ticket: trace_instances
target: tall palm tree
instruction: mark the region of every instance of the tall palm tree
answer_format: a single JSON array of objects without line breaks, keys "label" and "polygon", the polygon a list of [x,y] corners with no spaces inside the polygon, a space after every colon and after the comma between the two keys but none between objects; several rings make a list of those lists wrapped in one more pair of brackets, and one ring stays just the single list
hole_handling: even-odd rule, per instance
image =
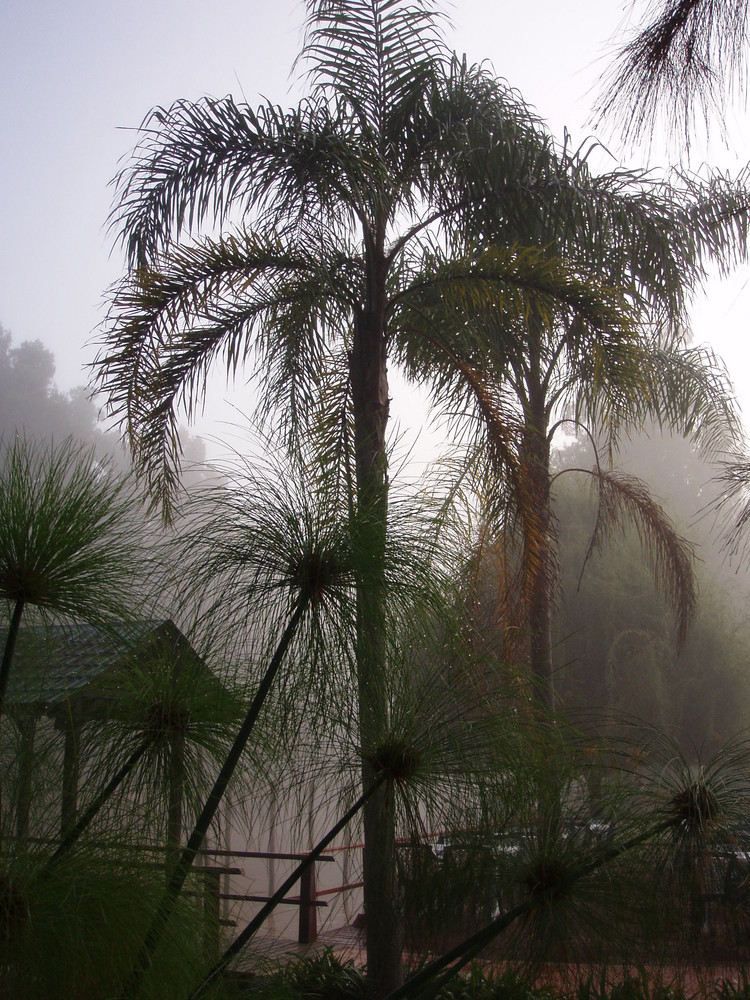
[{"label": "tall palm tree", "polygon": [[[547,249],[545,220],[566,218],[566,244],[590,238],[608,194],[603,184],[597,199],[516,96],[486,71],[450,57],[443,44],[436,0],[307,0],[307,32],[299,64],[307,68],[311,93],[297,108],[249,107],[228,99],[178,103],[148,115],[131,162],[119,176],[112,225],[128,251],[129,273],[114,290],[95,379],[124,426],[151,490],[169,506],[179,463],[177,406],[200,407],[207,371],[218,359],[231,374],[255,359],[262,372],[261,413],[274,414],[293,442],[305,434],[322,434],[323,456],[352,482],[351,521],[355,550],[368,561],[357,582],[358,710],[363,747],[377,747],[389,731],[388,702],[383,681],[388,470],[386,440],[389,412],[388,364],[423,350],[436,365],[436,381],[462,387],[462,410],[472,409],[485,429],[496,473],[509,478],[525,514],[530,543],[545,532],[521,478],[523,470],[506,414],[489,392],[485,350],[456,352],[420,302],[429,291],[434,299],[460,288],[465,307],[476,309],[491,296],[506,339],[526,336],[520,316],[564,314],[622,351],[640,336],[633,318],[634,288],[603,283],[587,260],[562,257]],[[624,220],[605,253],[643,256],[640,274],[651,268],[679,303],[683,265],[730,240],[712,216],[679,199],[650,214],[646,194],[611,200]],[[398,948],[390,902],[395,870],[385,788],[365,806],[365,895],[368,914],[368,969],[376,992],[398,980]],[[362,786],[370,788],[374,776],[364,764]],[[328,405],[325,420],[319,421],[321,389]],[[465,330],[464,315],[457,316],[453,332]],[[406,361],[412,374],[423,379],[426,372]]]},{"label": "tall palm tree", "polygon": [[[410,375],[430,385],[437,401],[453,413],[468,411],[465,381],[454,376],[465,368],[481,372],[485,406],[503,414],[506,425],[516,429],[510,448],[518,461],[516,478],[495,485],[495,510],[503,513],[506,539],[516,531],[522,553],[518,591],[522,595],[529,664],[538,700],[551,705],[552,650],[550,629],[555,571],[551,453],[553,437],[564,423],[600,437],[611,454],[621,434],[652,421],[686,435],[712,457],[735,448],[743,434],[725,367],[710,351],[690,345],[686,334],[688,297],[704,278],[707,259],[721,264],[747,251],[747,197],[741,184],[714,181],[710,192],[677,177],[663,182],[624,170],[594,175],[588,166],[590,151],[569,151],[566,146],[552,159],[558,180],[555,204],[545,215],[531,209],[508,220],[489,198],[484,214],[474,219],[477,239],[487,255],[498,245],[537,246],[574,273],[598,273],[610,287],[621,289],[630,304],[633,327],[626,331],[592,326],[571,302],[537,300],[525,311],[511,312],[493,294],[477,299],[467,284],[445,286],[428,279],[399,301],[399,320],[394,337],[398,354]],[[661,509],[638,480],[606,472],[599,463],[591,475],[600,500],[600,516],[592,546],[625,519],[633,520],[677,613],[679,641],[683,641],[695,600],[689,552]],[[424,313],[432,318],[431,336],[418,339],[405,335]]]},{"label": "tall palm tree", "polygon": [[[386,438],[389,410],[387,363],[393,350],[397,304],[423,278],[422,264],[461,252],[462,265],[448,280],[505,291],[509,310],[534,297],[568,302],[595,327],[624,328],[622,297],[550,260],[511,247],[480,258],[463,253],[468,224],[493,192],[500,215],[549,211],[556,189],[550,144],[522,103],[486,71],[449,58],[441,39],[441,21],[434,0],[307,0],[307,35],[299,62],[308,68],[311,95],[292,111],[267,104],[254,109],[230,99],[181,102],[149,114],[131,164],[119,176],[112,224],[127,248],[130,270],[114,292],[95,380],[123,421],[137,460],[153,492],[168,504],[180,456],[175,407],[182,400],[192,412],[202,399],[204,375],[218,358],[232,374],[257,351],[265,374],[260,407],[279,415],[292,440],[308,424],[324,382],[333,415],[328,455],[352,454],[355,501],[351,512],[356,548],[370,558],[357,583],[358,707],[362,746],[377,746],[388,732],[388,705],[384,683],[385,548],[388,501]],[[365,806],[365,899],[368,916],[368,971],[375,993],[385,992],[399,980],[400,952],[392,903],[395,870],[391,810],[385,788]],[[481,380],[464,365],[462,375],[485,420],[493,424],[496,463],[514,468],[501,415],[484,406]],[[408,332],[414,339],[431,335],[426,317]],[[375,775],[363,764],[363,787],[371,787]],[[204,227],[217,226],[221,236],[206,235]]]}]

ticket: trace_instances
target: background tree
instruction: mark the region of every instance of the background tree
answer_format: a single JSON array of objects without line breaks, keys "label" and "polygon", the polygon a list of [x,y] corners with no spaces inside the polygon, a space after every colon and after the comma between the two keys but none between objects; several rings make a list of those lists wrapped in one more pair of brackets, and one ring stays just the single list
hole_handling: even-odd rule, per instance
[{"label": "background tree", "polygon": [[[100,458],[107,458],[122,475],[130,470],[130,462],[118,434],[100,422],[98,404],[84,385],[65,391],[61,390],[54,381],[55,357],[40,341],[24,341],[14,347],[11,333],[0,326],[0,438],[8,441],[16,433],[29,439],[53,440],[60,443],[67,437],[92,447]],[[206,448],[203,440],[182,428],[181,432],[182,466],[181,485],[188,489],[205,481]]]},{"label": "background tree", "polygon": [[[747,612],[748,578],[721,559],[713,519],[699,514],[710,501],[712,468],[685,439],[665,437],[655,432],[649,437],[633,437],[618,456],[618,466],[643,476],[695,547],[699,596],[695,621],[682,647],[678,650],[666,602],[654,593],[654,580],[640,558],[640,543],[632,528],[612,537],[605,547],[587,556],[597,514],[596,499],[578,476],[563,477],[556,482],[555,509],[559,532],[561,587],[554,628],[558,693],[569,706],[609,708],[670,728],[690,757],[702,748],[708,751],[747,726],[747,681],[743,665],[748,656]],[[587,466],[593,456],[582,441],[558,460],[563,464]]]},{"label": "background tree", "polygon": [[[39,341],[25,341],[14,347],[11,334],[0,326],[0,436],[7,440],[16,432],[31,438],[55,436],[58,441],[74,436],[79,441],[98,445],[100,451],[105,437],[97,426],[97,410],[82,386],[68,392],[60,391],[54,383],[55,366],[54,355]],[[113,436],[107,443],[109,448],[119,450],[117,441]]]}]

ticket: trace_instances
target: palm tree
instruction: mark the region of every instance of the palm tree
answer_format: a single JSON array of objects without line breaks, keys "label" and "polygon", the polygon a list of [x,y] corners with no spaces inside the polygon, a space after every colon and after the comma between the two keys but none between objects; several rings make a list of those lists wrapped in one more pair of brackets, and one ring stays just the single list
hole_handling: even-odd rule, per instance
[{"label": "palm tree", "polygon": [[[454,351],[447,335],[437,335],[434,310],[418,308],[427,293],[435,300],[457,288],[472,311],[492,297],[506,339],[527,335],[519,316],[564,314],[623,351],[641,336],[632,320],[633,288],[605,285],[581,257],[569,263],[545,248],[545,219],[567,219],[566,245],[590,238],[608,193],[602,184],[598,200],[517,97],[484,70],[448,57],[435,0],[307,0],[307,34],[300,58],[311,84],[310,96],[290,112],[269,104],[253,109],[229,99],[178,103],[148,115],[132,161],[119,176],[112,224],[128,252],[129,273],[114,290],[95,380],[121,420],[151,491],[169,507],[179,464],[177,406],[200,407],[207,370],[219,359],[231,375],[256,357],[263,373],[260,413],[275,416],[292,444],[312,433],[321,445],[321,463],[351,485],[351,544],[368,567],[358,575],[356,651],[360,734],[363,748],[380,746],[390,727],[384,672],[386,530],[388,519],[388,362],[406,359],[412,375],[433,378],[434,389],[461,386],[461,413],[471,411],[481,422],[497,476],[509,479],[526,520],[530,545],[546,534],[525,487],[513,429],[489,388],[486,349]],[[696,272],[696,258],[731,241],[698,198],[659,202],[660,213],[649,214],[648,194],[611,199],[623,219],[605,253],[627,257],[646,251],[640,273],[651,267],[681,302],[683,256]],[[368,971],[376,993],[398,981],[399,952],[391,901],[395,869],[386,788],[365,805],[365,894],[368,922]],[[424,369],[408,360],[409,352],[430,358]],[[364,763],[363,788],[372,787],[374,773]],[[326,413],[319,420],[322,388]],[[453,332],[466,326],[460,314]]]},{"label": "palm tree", "polygon": [[[555,575],[551,451],[554,434],[565,424],[604,440],[610,456],[621,434],[652,421],[688,436],[711,457],[733,449],[741,439],[740,422],[724,366],[709,350],[689,345],[686,334],[688,297],[705,276],[705,261],[712,258],[724,266],[729,256],[746,253],[745,195],[741,187],[715,182],[709,198],[692,183],[658,181],[624,170],[593,176],[588,165],[589,152],[562,150],[554,158],[559,188],[553,209],[543,215],[532,210],[507,220],[490,200],[482,217],[476,217],[477,239],[487,247],[514,245],[543,247],[573,273],[599,273],[608,286],[623,290],[630,304],[633,326],[628,330],[593,327],[571,302],[536,301],[528,310],[512,312],[492,294],[478,299],[465,284],[446,288],[426,279],[410,297],[401,298],[395,336],[397,352],[410,375],[431,386],[436,399],[450,412],[467,412],[466,380],[454,376],[464,368],[481,371],[485,405],[500,414],[516,435],[509,440],[518,471],[515,478],[484,485],[488,508],[502,521],[504,539],[517,538],[520,549],[520,580],[512,580],[505,592],[521,594],[530,671],[537,700],[552,707],[551,623]],[[592,548],[625,519],[634,522],[657,575],[664,583],[677,616],[679,643],[683,641],[696,602],[689,550],[642,482],[604,469],[597,459],[596,469],[586,471],[599,495],[599,518]],[[431,337],[418,339],[407,336],[422,313],[432,317]]]},{"label": "palm tree", "polygon": [[[508,216],[549,210],[557,189],[551,146],[523,104],[486,71],[449,58],[441,39],[441,23],[434,1],[308,0],[307,34],[300,60],[308,68],[311,96],[290,112],[268,104],[255,110],[230,99],[181,102],[149,114],[131,164],[120,174],[112,222],[127,250],[131,270],[114,292],[96,372],[97,384],[122,422],[152,492],[168,505],[180,457],[175,408],[182,399],[191,413],[202,399],[203,376],[218,358],[232,374],[257,351],[265,373],[260,411],[278,414],[292,441],[311,423],[322,383],[328,392],[328,456],[347,456],[344,467],[353,473],[352,525],[355,549],[369,558],[357,584],[358,707],[362,746],[376,747],[388,733],[389,719],[384,679],[385,553],[388,498],[386,439],[389,411],[387,364],[393,350],[398,302],[423,281],[422,264],[462,251],[462,264],[448,280],[504,290],[511,309],[535,296],[568,302],[595,327],[623,328],[622,297],[538,254],[510,247],[482,257],[463,254],[467,225],[495,191],[497,212]],[[384,788],[365,807],[365,898],[368,915],[368,973],[377,995],[399,980],[400,953],[392,904],[395,873],[391,814]],[[482,406],[482,383],[465,364],[461,375],[485,419],[494,425],[494,455],[498,465],[515,466],[500,415]],[[409,331],[414,339],[431,335],[428,318]],[[363,764],[363,788],[373,785],[372,768]],[[204,224],[218,226],[222,236],[202,235]]]}]

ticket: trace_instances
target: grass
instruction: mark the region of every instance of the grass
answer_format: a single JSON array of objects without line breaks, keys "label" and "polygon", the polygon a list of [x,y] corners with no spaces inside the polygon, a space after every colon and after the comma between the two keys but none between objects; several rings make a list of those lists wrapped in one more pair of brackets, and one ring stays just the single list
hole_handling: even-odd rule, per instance
[{"label": "grass", "polygon": [[[558,987],[537,982],[513,968],[498,970],[475,964],[463,975],[446,984],[436,993],[414,994],[433,1000],[750,1000],[750,979],[744,968],[739,969],[735,979],[720,978],[712,987],[689,990],[678,985],[663,982],[644,969],[622,976],[617,982],[618,970],[604,970],[596,974],[590,973],[570,987]],[[353,963],[341,961],[328,949],[318,955],[306,957],[268,968],[243,986],[237,985],[238,993],[261,1000],[364,1000],[366,993],[364,970],[358,969]]]}]

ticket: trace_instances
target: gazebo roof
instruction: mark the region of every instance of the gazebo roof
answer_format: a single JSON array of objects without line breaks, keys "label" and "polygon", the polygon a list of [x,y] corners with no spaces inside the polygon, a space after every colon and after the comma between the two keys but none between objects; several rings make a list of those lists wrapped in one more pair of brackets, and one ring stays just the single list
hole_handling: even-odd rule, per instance
[{"label": "gazebo roof", "polygon": [[117,703],[124,670],[129,662],[142,661],[166,651],[174,658],[179,670],[187,668],[211,674],[205,664],[171,620],[133,622],[114,631],[83,623],[60,625],[20,630],[8,685],[7,704],[10,712],[55,715],[70,712],[90,717],[111,711]]}]

